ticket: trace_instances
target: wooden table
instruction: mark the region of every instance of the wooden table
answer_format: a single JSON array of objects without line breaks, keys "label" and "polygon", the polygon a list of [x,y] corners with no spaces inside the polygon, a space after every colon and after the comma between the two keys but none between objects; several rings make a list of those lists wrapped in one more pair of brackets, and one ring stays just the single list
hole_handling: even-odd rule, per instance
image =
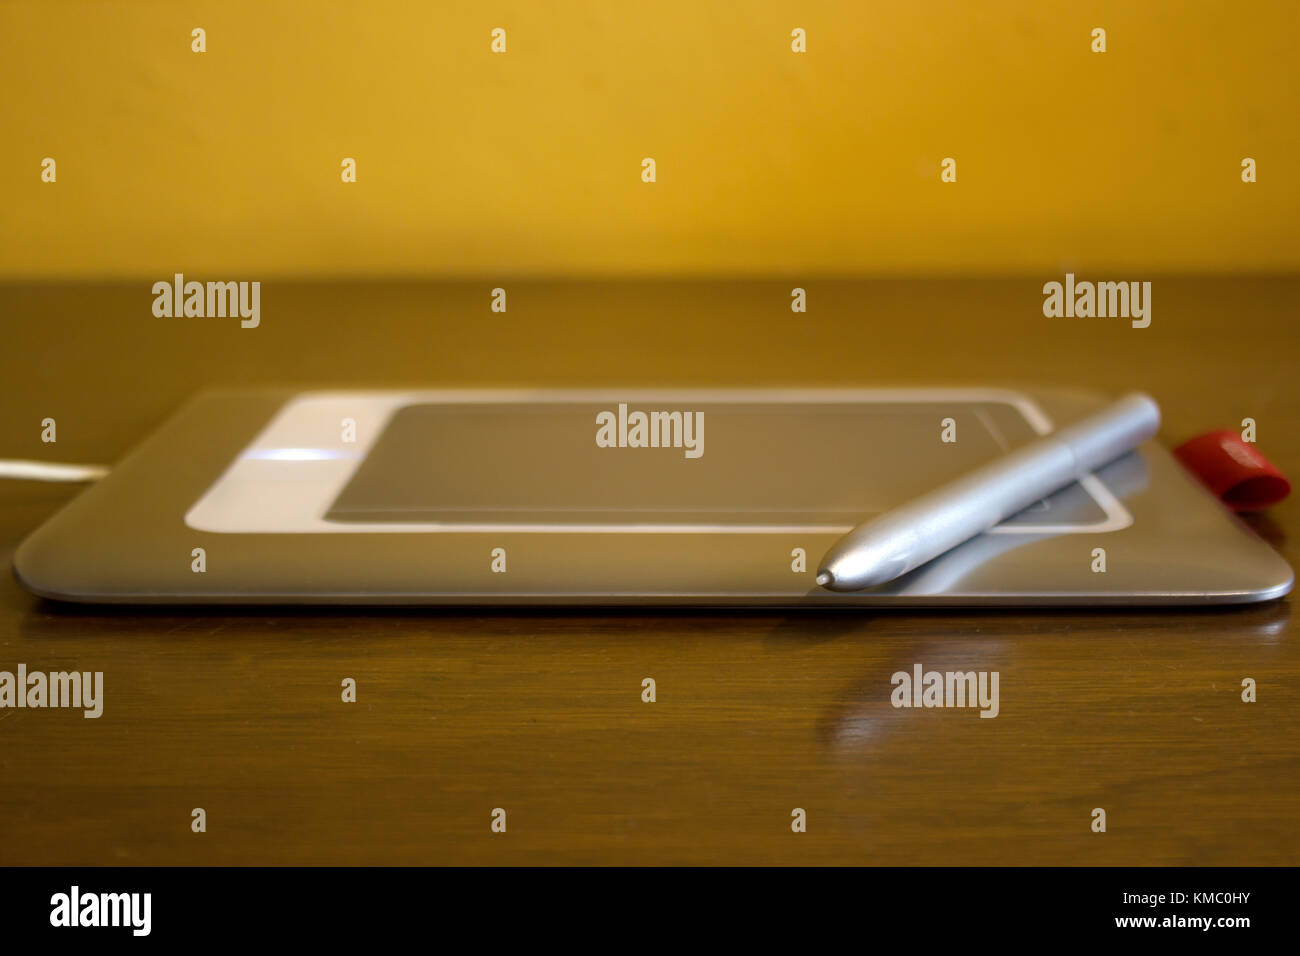
[{"label": "wooden table", "polygon": [[[1294,864],[1300,861],[1300,650],[1288,600],[1231,610],[775,614],[107,609],[64,607],[32,598],[6,575],[0,578],[0,669],[104,670],[107,702],[98,721],[69,710],[0,710],[0,864],[824,863],[903,864]],[[1114,392],[1141,386],[1164,404],[1166,443],[1255,417],[1260,448],[1291,475],[1300,475],[1300,372],[1294,327],[1297,278],[1154,278],[1152,326],[1138,331],[1119,319],[1044,319],[1040,277],[991,281],[530,282],[302,284],[265,281],[259,330],[221,319],[155,319],[149,279],[123,284],[0,288],[0,456],[113,462],[196,388],[218,384],[331,386],[1040,384]],[[892,710],[888,675],[915,662],[1001,671],[1001,715],[981,721],[972,710]],[[0,481],[0,561],[77,490],[64,486]],[[1292,499],[1252,524],[1296,565],[1298,503]],[[507,287],[509,312],[489,311],[491,287]],[[58,445],[40,444],[40,421],[57,419]],[[791,313],[790,289],[807,288],[809,312]],[[340,702],[342,678],[357,679],[358,703]],[[1091,832],[1093,807],[1108,811],[1107,833]],[[1242,678],[1258,682],[1258,702],[1241,702]],[[207,833],[190,831],[194,807],[207,810]],[[641,702],[642,678],[657,680],[657,702]],[[806,809],[807,833],[791,832],[792,809]],[[507,810],[507,833],[491,833],[491,812]]]}]

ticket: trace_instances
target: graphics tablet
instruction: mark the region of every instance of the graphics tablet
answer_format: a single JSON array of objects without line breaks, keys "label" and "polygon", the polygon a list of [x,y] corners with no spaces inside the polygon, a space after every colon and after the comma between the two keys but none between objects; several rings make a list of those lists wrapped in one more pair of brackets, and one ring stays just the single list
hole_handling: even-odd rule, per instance
[{"label": "graphics tablet", "polygon": [[129,603],[754,606],[1095,605],[1242,603],[1280,597],[1292,586],[1289,566],[1152,442],[899,580],[869,591],[831,594],[813,582],[818,559],[839,536],[860,522],[1096,409],[1101,397],[969,388],[834,390],[504,390],[319,392],[227,391],[202,394],[26,541],[14,557],[17,578],[36,594],[68,601]]}]

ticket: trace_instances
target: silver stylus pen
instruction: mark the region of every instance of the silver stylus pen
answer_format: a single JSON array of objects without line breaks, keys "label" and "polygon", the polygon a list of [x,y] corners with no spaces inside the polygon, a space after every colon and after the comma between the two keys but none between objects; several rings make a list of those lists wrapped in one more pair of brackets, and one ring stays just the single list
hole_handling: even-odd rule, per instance
[{"label": "silver stylus pen", "polygon": [[834,591],[859,590],[888,582],[931,560],[1135,448],[1158,431],[1161,413],[1155,401],[1143,393],[1131,393],[1075,424],[1052,433],[860,525],[839,539],[823,558],[816,578],[817,584]]}]

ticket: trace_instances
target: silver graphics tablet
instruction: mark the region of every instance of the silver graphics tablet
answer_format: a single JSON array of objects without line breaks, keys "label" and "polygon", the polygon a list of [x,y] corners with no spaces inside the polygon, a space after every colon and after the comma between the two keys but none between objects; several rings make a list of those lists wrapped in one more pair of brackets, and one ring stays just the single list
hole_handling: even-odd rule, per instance
[{"label": "silver graphics tablet", "polygon": [[814,585],[815,567],[827,547],[853,525],[1086,414],[1102,403],[1099,397],[975,388],[843,390],[503,390],[320,392],[227,391],[203,394],[24,543],[14,559],[17,578],[38,595],[88,602],[738,606],[1210,604],[1267,600],[1290,590],[1291,568],[1152,442],[896,582],[866,592],[833,594]]}]

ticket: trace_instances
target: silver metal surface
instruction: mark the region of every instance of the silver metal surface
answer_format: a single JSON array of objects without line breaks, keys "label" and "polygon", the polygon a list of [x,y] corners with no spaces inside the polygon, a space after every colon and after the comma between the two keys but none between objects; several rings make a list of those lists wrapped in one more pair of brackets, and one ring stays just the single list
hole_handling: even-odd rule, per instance
[{"label": "silver metal surface", "polygon": [[[14,571],[28,590],[58,600],[102,603],[495,606],[673,606],[813,609],[1244,604],[1281,597],[1291,589],[1295,575],[1276,550],[1236,518],[1159,443],[1153,440],[895,581],[863,591],[833,592],[814,585],[815,560],[865,515],[883,514],[917,495],[1094,413],[1105,402],[1085,393],[968,389],[625,393],[524,393],[439,392],[394,398],[395,407],[415,405],[409,433],[394,425],[377,442],[370,477],[358,470],[355,489],[321,498],[323,533],[217,532],[187,525],[184,517],[303,395],[253,389],[202,394],[28,538],[14,555]],[[623,400],[707,411],[709,449],[701,459],[686,460],[679,450],[612,450],[594,445],[594,412]],[[464,428],[475,408],[499,407],[505,423],[517,421],[506,405],[528,414],[528,442],[504,441],[502,428]],[[436,521],[498,526],[489,531],[412,530],[411,521]],[[295,448],[338,436],[336,415],[326,433],[296,433]],[[193,574],[189,556],[195,546],[208,549],[207,573]],[[509,553],[509,572],[493,574],[488,557],[498,547]],[[946,417],[956,420],[960,442],[941,443],[939,425]],[[557,521],[606,528],[598,533],[545,530]],[[686,535],[670,530],[685,520],[706,526]],[[375,530],[386,506],[394,534]],[[265,495],[275,483],[252,476],[253,489]],[[1107,553],[1106,573],[1096,573],[1094,551]],[[295,494],[308,495],[316,482],[294,481]],[[405,484],[413,469],[423,480]]]},{"label": "silver metal surface", "polygon": [[1081,421],[1005,455],[857,527],[836,542],[821,561],[816,582],[833,591],[857,591],[889,582],[945,553],[1128,452],[1157,433],[1161,414],[1153,398],[1134,392]]}]

